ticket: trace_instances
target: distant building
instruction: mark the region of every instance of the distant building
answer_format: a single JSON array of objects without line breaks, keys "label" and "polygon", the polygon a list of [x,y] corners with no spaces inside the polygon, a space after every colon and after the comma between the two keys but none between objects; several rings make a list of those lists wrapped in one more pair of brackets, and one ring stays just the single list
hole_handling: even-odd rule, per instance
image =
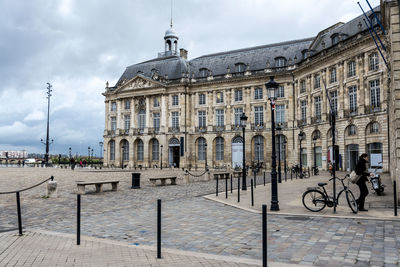
[{"label": "distant building", "polygon": [[18,159],[27,158],[28,156],[28,152],[24,150],[20,151],[3,150],[5,151],[0,151],[0,158],[6,159],[8,157],[9,159],[13,159],[18,158]]},{"label": "distant building", "polygon": [[[208,166],[242,166],[242,130],[239,118],[244,111],[248,118],[246,133],[246,164],[260,160],[269,168],[271,161],[271,112],[265,84],[272,75],[280,85],[275,112],[275,122],[283,128],[277,139],[282,159],[286,159],[289,167],[302,161],[303,166],[311,167],[315,164],[325,170],[329,161],[336,161],[338,169],[353,170],[361,153],[369,153],[372,166],[382,162],[384,171],[389,171],[389,153],[399,147],[394,142],[390,148],[389,121],[392,115],[389,111],[390,90],[394,90],[390,78],[394,76],[389,73],[365,24],[362,15],[346,23],[338,23],[322,31],[315,37],[206,55],[191,60],[187,59],[188,51],[178,48],[178,36],[172,27],[166,31],[164,38],[165,50],[157,58],[127,67],[114,87],[107,86],[104,93],[105,98],[104,165],[109,166],[160,166],[162,152],[164,166],[204,168],[207,159]],[[396,1],[387,0],[374,10],[387,29],[391,29],[398,12]],[[331,147],[332,133],[329,121],[328,95],[337,113],[336,148]],[[385,37],[372,13],[368,12],[375,29],[388,46],[393,48],[390,31]],[[400,133],[400,124],[391,123],[392,131]],[[385,56],[391,65],[393,55],[387,52]],[[300,132],[304,133],[301,152],[299,137]],[[336,152],[336,160],[331,157],[333,148]],[[400,154],[397,161],[400,165]]]}]

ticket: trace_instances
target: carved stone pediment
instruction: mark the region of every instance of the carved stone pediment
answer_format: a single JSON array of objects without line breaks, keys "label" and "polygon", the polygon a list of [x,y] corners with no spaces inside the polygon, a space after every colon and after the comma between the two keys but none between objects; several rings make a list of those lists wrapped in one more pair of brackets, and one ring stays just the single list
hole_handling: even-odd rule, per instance
[{"label": "carved stone pediment", "polygon": [[121,91],[126,90],[131,90],[147,88],[154,87],[159,87],[164,85],[158,81],[152,81],[151,79],[147,79],[147,78],[140,75],[138,75],[136,76],[130,80],[125,82],[120,88]]}]

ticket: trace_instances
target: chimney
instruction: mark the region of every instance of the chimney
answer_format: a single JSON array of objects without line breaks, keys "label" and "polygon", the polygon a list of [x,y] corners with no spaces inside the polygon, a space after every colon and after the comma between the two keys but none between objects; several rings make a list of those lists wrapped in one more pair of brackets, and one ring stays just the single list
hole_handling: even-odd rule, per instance
[{"label": "chimney", "polygon": [[185,59],[187,60],[188,51],[186,49],[180,48],[180,56]]}]

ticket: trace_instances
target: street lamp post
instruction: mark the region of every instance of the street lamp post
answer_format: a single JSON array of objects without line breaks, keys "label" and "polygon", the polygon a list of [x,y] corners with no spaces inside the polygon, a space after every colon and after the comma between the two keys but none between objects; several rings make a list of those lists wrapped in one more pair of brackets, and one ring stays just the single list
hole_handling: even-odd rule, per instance
[{"label": "street lamp post", "polygon": [[69,147],[69,157],[71,160],[72,156],[72,149],[73,148]]},{"label": "street lamp post", "polygon": [[207,171],[208,170],[207,157],[207,143],[205,143],[204,147],[205,145],[205,170]]},{"label": "street lamp post", "polygon": [[161,157],[161,162],[160,166],[162,167],[160,167],[161,171],[163,167],[162,164],[162,155],[163,149],[163,145],[160,145],[161,149],[160,154],[161,152],[161,156],[160,159]]},{"label": "street lamp post", "polygon": [[272,152],[271,159],[272,157],[271,172],[271,205],[270,210],[275,211],[279,211],[278,190],[277,180],[276,165],[275,130],[275,119],[274,115],[276,95],[278,90],[279,84],[274,81],[274,77],[272,75],[269,82],[265,84],[268,93],[268,97],[271,103],[271,118],[272,140]]},{"label": "street lamp post", "polygon": [[260,159],[260,144],[258,141],[256,145],[257,145],[257,160],[258,162],[257,165],[259,169]]},{"label": "street lamp post", "polygon": [[281,129],[283,129],[279,126],[277,126],[276,129],[278,140],[278,182],[280,183],[282,182],[281,175]]},{"label": "street lamp post", "polygon": [[[52,85],[49,83],[47,83],[48,87],[47,88],[47,92],[48,106],[47,123],[46,144],[45,142],[46,147],[45,160],[46,167],[48,165],[49,155],[49,144],[50,146],[49,139],[49,117],[50,103],[50,99],[52,90],[51,89]],[[51,143],[53,141],[52,139]]]},{"label": "street lamp post", "polygon": [[92,148],[88,147],[88,165],[90,161],[90,149]]},{"label": "street lamp post", "polygon": [[285,181],[287,181],[287,172],[286,157],[286,143],[287,145],[286,137],[283,142],[284,146],[284,169],[285,177]]},{"label": "street lamp post", "polygon": [[100,161],[102,158],[102,153],[103,149],[102,148],[104,144],[101,140],[99,143],[100,149],[100,154],[99,152]]},{"label": "street lamp post", "polygon": [[300,173],[300,178],[303,178],[302,161],[302,157],[301,159],[302,155],[301,156],[302,152],[302,142],[304,134],[302,131],[298,134],[300,146],[299,157]]},{"label": "street lamp post", "polygon": [[125,148],[125,144],[122,145],[122,150],[121,165],[121,169],[124,169],[124,158]]},{"label": "street lamp post", "polygon": [[316,147],[317,137],[315,134],[312,139],[314,147],[313,148],[314,161],[314,165],[313,170],[315,176],[316,174]]},{"label": "street lamp post", "polygon": [[243,112],[240,118],[241,124],[243,131],[243,157],[242,174],[242,190],[245,191],[247,190],[246,177],[246,168],[245,151],[245,132],[246,122],[248,118],[245,114],[244,112]]},{"label": "street lamp post", "polygon": [[93,160],[94,152],[93,154],[94,151],[93,147],[92,149],[91,147],[91,160]]}]

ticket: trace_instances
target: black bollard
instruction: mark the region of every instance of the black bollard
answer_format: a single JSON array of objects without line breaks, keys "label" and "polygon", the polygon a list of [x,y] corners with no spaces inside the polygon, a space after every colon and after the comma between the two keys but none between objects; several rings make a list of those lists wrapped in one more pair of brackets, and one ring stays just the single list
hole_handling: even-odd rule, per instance
[{"label": "black bollard", "polygon": [[230,178],[230,180],[231,194],[233,193],[233,176],[231,173]]},{"label": "black bollard", "polygon": [[263,178],[264,182],[264,187],[266,184],[266,174],[264,170]]},{"label": "black bollard", "polygon": [[80,239],[81,217],[81,195],[79,194],[77,194],[77,245],[80,245]]},{"label": "black bollard", "polygon": [[219,178],[218,180],[219,175],[216,175],[216,196],[218,196],[218,190],[219,182]]},{"label": "black bollard", "polygon": [[257,184],[256,180],[257,182],[256,177],[256,172],[254,172],[254,188],[256,188],[256,182]]},{"label": "black bollard", "polygon": [[291,180],[293,180],[293,171],[291,169]]},{"label": "black bollard", "polygon": [[254,196],[253,183],[253,179],[251,179],[251,203],[253,207],[254,205]]},{"label": "black bollard", "polygon": [[226,195],[225,193],[226,196],[226,200],[228,197],[228,176],[225,176],[225,185]]},{"label": "black bollard", "polygon": [[158,199],[157,202],[157,258],[161,258],[161,199]]},{"label": "black bollard", "polygon": [[18,220],[18,224],[19,234],[20,236],[23,235],[22,230],[22,223],[21,214],[20,199],[20,195],[19,193],[21,192],[16,192],[17,208]]},{"label": "black bollard", "polygon": [[238,202],[240,202],[240,177],[238,177]]},{"label": "black bollard", "polygon": [[393,181],[393,185],[394,199],[394,216],[397,216],[397,192],[396,181]]},{"label": "black bollard", "polygon": [[262,205],[262,245],[263,263],[263,267],[266,267],[267,265],[267,207],[266,205]]}]

